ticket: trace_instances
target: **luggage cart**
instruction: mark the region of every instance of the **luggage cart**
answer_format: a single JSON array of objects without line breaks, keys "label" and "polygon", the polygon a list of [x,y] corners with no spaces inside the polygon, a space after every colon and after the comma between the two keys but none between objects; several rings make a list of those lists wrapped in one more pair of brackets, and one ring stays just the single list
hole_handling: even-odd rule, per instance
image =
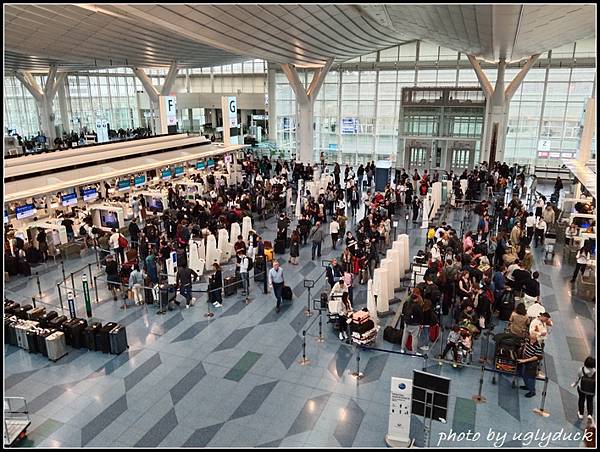
[{"label": "luggage cart", "polygon": [[31,424],[31,419],[29,414],[26,400],[22,397],[4,397],[4,426],[3,443],[5,447],[9,447],[13,446],[25,437],[27,433],[27,429]]},{"label": "luggage cart", "polygon": [[[494,369],[505,374],[509,374],[513,376],[512,387],[516,389],[517,383],[517,374],[518,364],[517,359],[518,347],[511,347],[498,345],[494,357]],[[494,373],[492,380],[492,384],[496,384],[496,374]]]}]

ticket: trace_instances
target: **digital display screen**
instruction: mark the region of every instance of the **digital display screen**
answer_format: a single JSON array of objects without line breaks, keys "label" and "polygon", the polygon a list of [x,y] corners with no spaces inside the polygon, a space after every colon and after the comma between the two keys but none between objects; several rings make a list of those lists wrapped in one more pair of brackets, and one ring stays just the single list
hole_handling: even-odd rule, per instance
[{"label": "digital display screen", "polygon": [[67,206],[76,205],[77,203],[77,197],[76,193],[70,193],[72,194],[62,195],[61,197],[61,201],[62,205],[66,207]]},{"label": "digital display screen", "polygon": [[207,167],[210,168],[215,166],[214,160],[212,159],[208,159],[207,163]]},{"label": "digital display screen", "polygon": [[92,189],[84,189],[83,192],[83,200],[86,201],[91,201],[97,198],[98,196],[97,190],[94,188],[90,188]]},{"label": "digital display screen", "polygon": [[341,125],[341,133],[344,134],[356,134],[357,132],[357,127],[358,123],[357,118],[342,118]]},{"label": "digital display screen", "polygon": [[36,210],[33,204],[27,204],[20,206],[16,207],[16,217],[17,219],[21,219],[29,217],[35,215],[36,211]]},{"label": "digital display screen", "polygon": [[172,174],[170,169],[166,169],[168,170],[164,170],[161,172],[161,176],[163,180],[166,180],[171,178]]},{"label": "digital display screen", "polygon": [[176,167],[175,170],[175,177],[176,177],[180,176],[184,174],[184,167]]},{"label": "digital display screen", "polygon": [[116,213],[111,211],[101,210],[100,213],[100,218],[101,226],[107,228],[113,228],[117,229],[120,227],[118,221]]},{"label": "digital display screen", "polygon": [[146,177],[144,176],[135,176],[134,181],[135,188],[136,187],[140,187],[144,185],[145,185]]},{"label": "digital display screen", "polygon": [[163,204],[161,199],[159,198],[153,197],[150,201],[148,205],[148,209],[153,212],[162,212],[163,210]]},{"label": "digital display screen", "polygon": [[204,161],[201,161],[196,163],[196,169],[201,170],[205,169],[206,167],[206,165]]},{"label": "digital display screen", "polygon": [[125,191],[130,189],[131,187],[131,183],[129,179],[125,180],[122,180],[118,181],[117,187],[118,191]]}]

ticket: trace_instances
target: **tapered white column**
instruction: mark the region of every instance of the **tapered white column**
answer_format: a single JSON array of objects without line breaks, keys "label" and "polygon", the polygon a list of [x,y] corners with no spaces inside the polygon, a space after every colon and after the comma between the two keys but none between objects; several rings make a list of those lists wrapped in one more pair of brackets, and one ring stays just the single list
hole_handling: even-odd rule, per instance
[{"label": "tapered white column", "polygon": [[399,241],[401,242],[403,250],[402,258],[403,260],[405,272],[409,272],[410,268],[410,262],[411,262],[409,246],[409,236],[406,234],[402,234],[400,235],[399,236]]},{"label": "tapered white column", "polygon": [[590,97],[587,101],[585,110],[584,121],[577,156],[577,160],[585,165],[591,158],[591,148],[593,135],[595,131],[595,97]]},{"label": "tapered white column", "polygon": [[249,234],[252,229],[252,221],[251,217],[247,216],[244,216],[242,222],[242,230],[241,234],[244,240],[247,241],[249,236]]},{"label": "tapered white column", "polygon": [[217,249],[216,239],[214,235],[210,234],[207,238],[206,255],[206,264],[211,271],[214,263],[220,263],[220,250]]},{"label": "tapered white column", "polygon": [[390,258],[385,258],[380,261],[381,268],[384,268],[386,271],[386,275],[387,285],[386,283],[388,303],[394,298],[394,290],[395,286],[394,281],[394,265]]},{"label": "tapered white column", "polygon": [[377,310],[378,313],[384,314],[389,312],[389,295],[387,286],[387,282],[388,278],[386,268],[379,268],[375,269],[374,273],[373,284],[373,292],[376,296]]},{"label": "tapered white column", "polygon": [[400,250],[392,248],[387,251],[387,258],[391,260],[393,264],[393,283],[394,288],[399,288],[401,284],[400,269],[401,263],[400,254]]},{"label": "tapered white column", "polygon": [[267,110],[268,118],[268,139],[273,142],[277,142],[277,133],[278,123],[276,107],[277,106],[276,91],[276,73],[275,68],[272,64],[268,63],[267,78],[268,100],[268,106]]},{"label": "tapered white column", "polygon": [[373,280],[369,279],[367,285],[367,308],[369,312],[371,318],[376,326],[378,325],[377,304],[375,300],[373,289]]}]

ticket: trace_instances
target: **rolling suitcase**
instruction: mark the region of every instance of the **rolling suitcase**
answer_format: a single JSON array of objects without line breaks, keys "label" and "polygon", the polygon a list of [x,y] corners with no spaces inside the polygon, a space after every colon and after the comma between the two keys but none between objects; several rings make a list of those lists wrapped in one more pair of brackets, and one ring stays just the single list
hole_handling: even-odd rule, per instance
[{"label": "rolling suitcase", "polygon": [[152,288],[148,287],[144,287],[144,303],[148,305],[149,304],[153,304],[154,302],[154,297]]},{"label": "rolling suitcase", "polygon": [[28,311],[28,318],[29,320],[40,321],[40,319],[46,312],[45,308],[39,307]]},{"label": "rolling suitcase", "polygon": [[17,346],[17,338],[15,328],[16,323],[14,319],[8,319],[4,319],[5,342],[10,345]]},{"label": "rolling suitcase", "polygon": [[89,350],[94,351],[98,350],[96,343],[96,337],[99,331],[102,327],[102,324],[99,322],[95,322],[90,325],[84,328],[84,344]]},{"label": "rolling suitcase", "polygon": [[36,336],[37,346],[38,350],[43,356],[48,357],[48,354],[46,342],[47,337],[57,331],[53,329],[38,329]]},{"label": "rolling suitcase", "polygon": [[96,345],[97,349],[103,353],[110,353],[110,345],[109,332],[118,325],[114,322],[109,322],[98,330],[96,337]]},{"label": "rolling suitcase", "polygon": [[56,331],[46,337],[46,345],[48,357],[50,361],[56,361],[62,357],[67,354],[65,336],[61,331]]},{"label": "rolling suitcase", "polygon": [[12,315],[16,313],[16,311],[20,308],[20,304],[13,301],[5,301],[4,306],[4,313]]},{"label": "rolling suitcase", "polygon": [[126,257],[127,261],[137,261],[138,259],[138,253],[136,249],[130,249],[126,251]]},{"label": "rolling suitcase", "polygon": [[15,325],[16,338],[17,340],[17,345],[25,350],[29,350],[29,342],[27,338],[27,332],[31,327],[30,323],[24,322],[20,322]]},{"label": "rolling suitcase", "polygon": [[223,283],[224,296],[227,297],[232,295],[236,293],[237,291],[237,284],[235,280],[235,277],[231,276],[231,277],[224,278]]},{"label": "rolling suitcase", "polygon": [[28,304],[21,307],[16,310],[15,314],[19,319],[23,319],[24,320],[28,319],[28,312],[33,309],[32,305]]},{"label": "rolling suitcase", "polygon": [[47,328],[50,326],[50,322],[54,319],[58,317],[58,313],[55,311],[49,311],[40,317],[39,321],[42,328]]},{"label": "rolling suitcase", "polygon": [[26,277],[31,276],[31,267],[29,263],[23,260],[19,260],[18,265],[18,273]]},{"label": "rolling suitcase", "polygon": [[285,284],[282,288],[282,299],[284,300],[291,301],[293,297],[292,289],[288,286],[285,286]]},{"label": "rolling suitcase", "polygon": [[126,326],[118,325],[109,332],[110,350],[110,354],[119,354],[126,350],[128,347],[126,332]]},{"label": "rolling suitcase", "polygon": [[26,337],[28,345],[28,349],[29,353],[39,353],[39,351],[37,341],[37,329],[30,329],[26,331]]},{"label": "rolling suitcase", "polygon": [[65,315],[61,315],[50,320],[49,326],[60,331],[63,329],[63,325],[68,319]]},{"label": "rolling suitcase", "polygon": [[87,321],[83,319],[75,318],[64,324],[63,329],[65,334],[65,338],[66,344],[71,346],[76,349],[82,348],[83,344],[83,335],[84,329],[87,325]]}]

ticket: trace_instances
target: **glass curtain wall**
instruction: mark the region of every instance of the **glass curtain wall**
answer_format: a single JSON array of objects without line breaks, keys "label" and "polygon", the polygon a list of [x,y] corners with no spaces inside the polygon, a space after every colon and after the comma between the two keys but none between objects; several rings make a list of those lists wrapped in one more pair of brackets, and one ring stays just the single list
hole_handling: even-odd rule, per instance
[{"label": "glass curtain wall", "polygon": [[[442,47],[423,42],[414,42],[353,59],[336,67],[327,77],[315,103],[315,160],[323,151],[330,161],[361,163],[371,160],[394,158],[399,146],[399,110],[402,88],[410,86],[449,86],[474,87],[479,86],[477,78],[465,55]],[[596,73],[594,39],[575,43],[544,53],[530,71],[513,97],[510,104],[508,132],[505,149],[506,162],[534,163],[538,165],[557,166],[562,158],[574,157],[578,146],[585,102],[594,92]],[[297,117],[294,94],[284,74],[277,72],[277,105],[279,127],[278,146],[294,152],[296,144],[294,123]],[[519,68],[507,68],[505,80],[509,81],[518,73]],[[496,69],[484,69],[491,82],[495,85]],[[313,74],[299,71],[302,80],[309,83]],[[423,128],[427,123],[427,118],[423,118]]]}]

